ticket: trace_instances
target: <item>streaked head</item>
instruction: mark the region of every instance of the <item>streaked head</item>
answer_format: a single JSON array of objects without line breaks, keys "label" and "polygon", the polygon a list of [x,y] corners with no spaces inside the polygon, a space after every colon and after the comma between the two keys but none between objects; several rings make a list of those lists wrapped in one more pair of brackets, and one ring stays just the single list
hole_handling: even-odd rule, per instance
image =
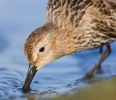
[{"label": "streaked head", "polygon": [[52,28],[51,24],[47,24],[44,26],[39,28],[32,32],[30,36],[28,38],[25,44],[24,51],[25,51],[25,55],[26,55],[28,60],[30,64],[32,64],[38,68],[38,69],[42,66],[47,64],[48,63],[53,59],[53,54],[52,56],[53,52],[53,45],[51,45],[51,35],[52,31],[51,26]]}]

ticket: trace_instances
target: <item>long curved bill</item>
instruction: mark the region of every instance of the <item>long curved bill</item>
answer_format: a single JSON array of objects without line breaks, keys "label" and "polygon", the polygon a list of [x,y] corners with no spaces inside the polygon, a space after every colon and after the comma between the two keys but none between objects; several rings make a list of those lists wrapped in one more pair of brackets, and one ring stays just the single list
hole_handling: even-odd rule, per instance
[{"label": "long curved bill", "polygon": [[36,67],[31,64],[29,64],[29,66],[27,76],[22,89],[23,89],[23,92],[28,92],[30,89],[30,85],[37,71],[37,67]]}]

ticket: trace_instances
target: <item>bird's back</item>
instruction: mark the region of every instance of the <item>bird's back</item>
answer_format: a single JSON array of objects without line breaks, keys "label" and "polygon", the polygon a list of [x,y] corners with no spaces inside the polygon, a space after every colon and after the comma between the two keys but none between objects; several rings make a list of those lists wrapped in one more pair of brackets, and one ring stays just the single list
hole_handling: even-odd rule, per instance
[{"label": "bird's back", "polygon": [[116,17],[116,15],[112,15],[111,15],[111,11],[112,9],[115,13],[116,14],[116,0],[48,0],[48,6],[47,21],[48,23],[52,23],[57,26],[64,29],[64,28],[69,29],[73,29],[74,31],[74,28],[79,26],[80,23],[83,19],[83,15],[84,17],[87,12],[88,14],[87,10],[91,8],[98,10],[101,14],[102,16],[106,15],[105,16],[112,16]]},{"label": "bird's back", "polygon": [[87,8],[92,5],[92,1],[90,0],[49,0],[48,5],[48,10],[47,21],[54,24],[59,26],[61,28],[66,28],[70,29],[73,26],[77,27],[79,23]]},{"label": "bird's back", "polygon": [[90,49],[100,47],[100,46],[111,42],[116,40],[116,0],[49,0],[48,5],[47,22],[52,24],[59,28],[59,30],[63,30],[68,31],[71,35],[73,34],[75,38],[75,40],[73,39],[76,44],[76,47],[80,48],[80,50]]}]

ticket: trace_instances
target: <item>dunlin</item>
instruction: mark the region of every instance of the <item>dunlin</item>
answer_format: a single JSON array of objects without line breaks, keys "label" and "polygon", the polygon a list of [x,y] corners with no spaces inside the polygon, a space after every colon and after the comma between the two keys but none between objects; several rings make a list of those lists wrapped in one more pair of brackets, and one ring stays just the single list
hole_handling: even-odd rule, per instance
[{"label": "dunlin", "polygon": [[[94,74],[96,72],[101,72],[101,65],[104,60],[110,55],[111,51],[111,49],[110,44],[116,40],[116,0],[48,0],[48,2],[46,24],[41,27],[34,30],[28,38],[25,44],[24,48],[25,54],[29,62],[29,68],[27,76],[23,87],[23,91],[29,91],[30,85],[32,80],[34,76],[37,71],[38,70],[45,65],[63,56],[76,52],[78,52],[86,50],[100,48],[100,57],[97,64],[94,67],[94,68],[85,75],[84,78],[85,79],[91,78]],[[106,51],[102,51],[103,47],[106,47]]]}]

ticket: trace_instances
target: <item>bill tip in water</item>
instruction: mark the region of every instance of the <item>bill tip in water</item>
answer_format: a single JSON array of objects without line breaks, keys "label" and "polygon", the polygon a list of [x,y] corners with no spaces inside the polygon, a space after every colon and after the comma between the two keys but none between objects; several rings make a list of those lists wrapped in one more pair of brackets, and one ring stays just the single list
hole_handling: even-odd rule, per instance
[{"label": "bill tip in water", "polygon": [[23,86],[22,89],[23,92],[28,93],[30,90],[31,89]]},{"label": "bill tip in water", "polygon": [[33,79],[37,71],[37,68],[31,64],[29,64],[29,67],[26,79],[25,80],[22,90],[24,91],[22,92],[29,92],[30,90],[30,86]]}]

